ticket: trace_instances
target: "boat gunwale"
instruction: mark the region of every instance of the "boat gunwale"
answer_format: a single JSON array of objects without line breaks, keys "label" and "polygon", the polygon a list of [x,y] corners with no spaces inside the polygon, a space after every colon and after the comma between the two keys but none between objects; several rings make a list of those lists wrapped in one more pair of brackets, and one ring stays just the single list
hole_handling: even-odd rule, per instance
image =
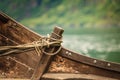
[{"label": "boat gunwale", "polygon": [[17,24],[19,26],[21,26],[25,29],[29,31],[34,34],[35,34],[40,37],[41,37],[43,36],[33,31],[27,27],[16,21],[14,21],[16,20],[10,17],[4,13],[0,11],[0,16],[2,16],[7,19],[8,19],[13,22]]},{"label": "boat gunwale", "polygon": [[59,52],[59,56],[60,55],[64,57],[78,62],[83,63],[88,65],[93,66],[104,69],[113,71],[120,72],[120,64],[118,63],[106,61],[102,60],[89,57],[82,55],[79,53],[74,52],[67,49],[63,47],[62,46],[62,50]]}]

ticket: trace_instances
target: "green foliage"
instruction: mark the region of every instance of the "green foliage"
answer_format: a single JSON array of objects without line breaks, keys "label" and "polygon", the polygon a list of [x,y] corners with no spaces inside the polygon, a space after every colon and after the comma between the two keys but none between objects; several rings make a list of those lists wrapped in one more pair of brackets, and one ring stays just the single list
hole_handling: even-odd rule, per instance
[{"label": "green foliage", "polygon": [[56,25],[64,27],[65,29],[70,27],[71,28],[77,29],[87,28],[95,28],[102,27],[104,28],[109,27],[113,27],[120,26],[120,22],[119,24],[120,18],[120,5],[119,7],[120,0],[28,0],[3,0],[5,1],[0,0],[1,1],[0,5],[0,9],[4,12],[11,16],[22,23],[23,24],[29,27],[34,30],[38,30],[39,29],[43,30],[47,29],[51,29]]}]

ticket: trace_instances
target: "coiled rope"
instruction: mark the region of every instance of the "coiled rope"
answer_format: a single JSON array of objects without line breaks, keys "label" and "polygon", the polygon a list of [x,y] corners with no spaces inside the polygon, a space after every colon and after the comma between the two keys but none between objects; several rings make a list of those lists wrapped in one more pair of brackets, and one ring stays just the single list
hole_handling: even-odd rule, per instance
[{"label": "coiled rope", "polygon": [[[61,45],[62,41],[61,39],[57,39],[51,38],[49,36],[47,37],[43,37],[39,39],[41,40],[31,42],[31,43],[24,44],[15,46],[0,46],[0,56],[3,56],[8,55],[14,53],[18,53],[27,51],[35,49],[35,51],[36,51],[38,56],[40,56],[41,51],[42,52],[46,54],[47,55],[54,55],[58,53],[61,49],[60,43]],[[44,51],[43,48],[44,47],[48,47],[49,49],[49,46],[60,46],[58,50],[52,54],[50,54]]]}]

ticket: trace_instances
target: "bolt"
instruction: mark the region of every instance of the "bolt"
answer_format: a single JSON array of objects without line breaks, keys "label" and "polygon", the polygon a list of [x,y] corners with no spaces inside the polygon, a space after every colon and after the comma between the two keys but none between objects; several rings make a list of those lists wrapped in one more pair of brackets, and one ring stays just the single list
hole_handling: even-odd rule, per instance
[{"label": "bolt", "polygon": [[70,56],[73,54],[70,52],[66,51],[66,53],[69,57]]},{"label": "bolt", "polygon": [[66,51],[66,55],[67,54],[70,52]]},{"label": "bolt", "polygon": [[108,62],[107,66],[111,66],[110,62],[109,64]]},{"label": "bolt", "polygon": [[93,63],[97,63],[97,60],[94,60]]},{"label": "bolt", "polygon": [[71,56],[71,53],[68,53],[69,56]]}]

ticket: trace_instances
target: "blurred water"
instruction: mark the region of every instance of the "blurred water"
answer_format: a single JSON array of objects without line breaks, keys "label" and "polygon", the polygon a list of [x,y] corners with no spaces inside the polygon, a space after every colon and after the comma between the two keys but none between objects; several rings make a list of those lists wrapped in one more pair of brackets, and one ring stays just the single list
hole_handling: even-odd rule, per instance
[{"label": "blurred water", "polygon": [[99,59],[110,61],[115,62],[119,62],[120,64],[120,34],[107,34],[101,35],[103,34],[99,35],[101,34],[86,34],[82,35],[64,35],[63,40],[63,41],[62,45],[67,48],[75,52],[77,52],[84,55]]}]

